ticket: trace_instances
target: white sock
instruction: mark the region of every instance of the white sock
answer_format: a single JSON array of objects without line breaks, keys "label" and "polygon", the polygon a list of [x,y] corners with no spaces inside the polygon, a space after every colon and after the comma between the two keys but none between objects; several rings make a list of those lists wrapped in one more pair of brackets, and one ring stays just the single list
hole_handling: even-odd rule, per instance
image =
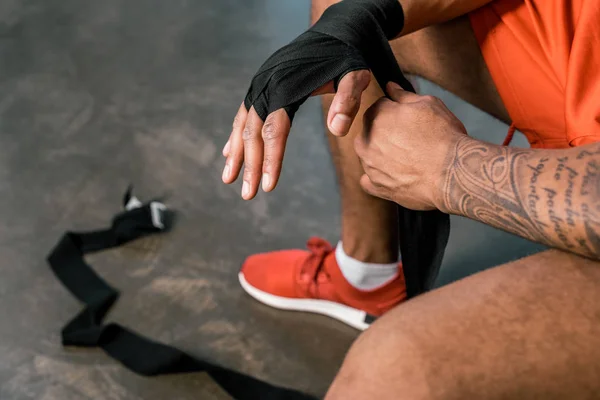
[{"label": "white sock", "polygon": [[356,288],[362,290],[371,290],[384,285],[395,278],[398,272],[398,263],[382,264],[362,262],[353,258],[346,254],[343,248],[341,240],[337,246],[335,256],[340,269],[343,275],[350,284]]}]

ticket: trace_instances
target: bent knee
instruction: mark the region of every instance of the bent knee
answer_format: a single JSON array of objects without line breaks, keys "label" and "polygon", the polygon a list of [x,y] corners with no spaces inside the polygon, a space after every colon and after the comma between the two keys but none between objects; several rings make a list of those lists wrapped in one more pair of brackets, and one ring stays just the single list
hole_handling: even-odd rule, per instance
[{"label": "bent knee", "polygon": [[418,400],[432,399],[426,380],[427,372],[429,368],[427,360],[422,359],[418,348],[408,335],[404,335],[401,330],[391,330],[392,326],[387,321],[382,323],[374,325],[357,339],[349,351],[339,372],[327,393],[326,400],[367,399],[397,399],[401,393],[403,398],[408,398]]},{"label": "bent knee", "polygon": [[[600,274],[599,263],[558,251],[551,250],[482,272],[413,299],[388,312],[358,339],[352,347],[328,394],[327,400],[349,399],[395,399],[400,395],[412,399],[515,398],[548,398],[589,398],[578,394],[600,390],[600,368],[595,368],[600,355],[600,336],[598,330],[600,296],[597,291]],[[525,344],[528,351],[519,351]]]}]

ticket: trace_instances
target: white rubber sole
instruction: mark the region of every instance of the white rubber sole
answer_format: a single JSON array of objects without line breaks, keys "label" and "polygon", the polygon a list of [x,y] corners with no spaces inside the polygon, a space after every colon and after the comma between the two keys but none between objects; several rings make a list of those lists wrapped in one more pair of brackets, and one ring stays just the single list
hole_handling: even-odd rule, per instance
[{"label": "white rubber sole", "polygon": [[311,299],[296,299],[277,296],[271,294],[263,291],[249,284],[245,278],[243,273],[240,272],[238,276],[242,288],[251,296],[260,302],[277,309],[298,311],[315,313],[325,315],[338,320],[358,330],[364,330],[368,328],[373,319],[364,311],[360,310],[341,304],[325,300]]}]

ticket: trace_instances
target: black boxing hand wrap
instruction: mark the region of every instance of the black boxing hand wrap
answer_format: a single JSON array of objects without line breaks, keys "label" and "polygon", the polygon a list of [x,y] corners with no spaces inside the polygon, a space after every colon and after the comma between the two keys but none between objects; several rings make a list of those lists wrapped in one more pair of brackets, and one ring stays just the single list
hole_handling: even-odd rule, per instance
[{"label": "black boxing hand wrap", "polygon": [[[289,44],[272,55],[259,70],[252,82],[244,102],[247,111],[253,106],[259,117],[264,121],[269,114],[281,108],[285,109],[291,121],[300,105],[317,89],[331,81],[336,85],[347,72],[365,69],[370,69],[383,90],[390,80],[409,91],[415,92],[412,86],[402,73],[392,52],[389,41],[398,35],[404,24],[404,14],[398,0],[345,0],[328,8],[316,24]],[[411,298],[432,288],[435,282],[442,261],[450,230],[449,216],[438,211],[413,211],[399,206],[399,227],[400,245],[407,295]]]},{"label": "black boxing hand wrap", "polygon": [[247,111],[253,106],[260,118],[264,121],[269,114],[281,108],[285,109],[291,121],[300,105],[317,89],[331,81],[337,86],[338,81],[349,72],[364,69],[371,70],[382,89],[390,81],[396,82],[406,90],[415,91],[402,73],[396,61],[388,41],[399,34],[404,24],[404,13],[398,0],[345,0],[329,7],[315,25],[290,43],[273,54],[261,67],[253,79],[244,102]]}]

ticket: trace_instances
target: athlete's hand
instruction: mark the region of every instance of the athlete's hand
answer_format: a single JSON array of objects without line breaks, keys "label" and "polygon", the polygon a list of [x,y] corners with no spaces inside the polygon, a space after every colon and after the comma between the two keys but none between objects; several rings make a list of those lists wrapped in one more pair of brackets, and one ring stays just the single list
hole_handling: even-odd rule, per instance
[{"label": "athlete's hand", "polygon": [[409,209],[422,210],[441,209],[443,204],[443,187],[451,159],[458,141],[467,133],[464,126],[446,107],[440,99],[430,96],[422,96],[402,90],[399,86],[389,83],[386,90],[392,100],[382,98],[365,112],[363,134],[355,139],[355,149],[362,163],[365,173],[360,182],[364,190],[369,194],[395,202]]},{"label": "athlete's hand", "polygon": [[[233,122],[233,129],[229,139],[223,149],[223,154],[226,160],[222,178],[225,183],[233,183],[237,178],[244,164],[242,197],[247,200],[251,199],[256,195],[262,176],[262,187],[265,192],[269,192],[275,188],[280,175],[286,142],[290,129],[290,121],[284,109],[280,109],[268,115],[264,123],[252,107],[248,113],[242,103]],[[332,134],[339,136],[343,136],[347,134],[360,106],[362,94],[369,84],[371,76],[370,72],[366,70],[349,72],[341,79],[327,118],[327,125]],[[312,93],[316,95],[334,93],[333,83],[330,83]]]}]

